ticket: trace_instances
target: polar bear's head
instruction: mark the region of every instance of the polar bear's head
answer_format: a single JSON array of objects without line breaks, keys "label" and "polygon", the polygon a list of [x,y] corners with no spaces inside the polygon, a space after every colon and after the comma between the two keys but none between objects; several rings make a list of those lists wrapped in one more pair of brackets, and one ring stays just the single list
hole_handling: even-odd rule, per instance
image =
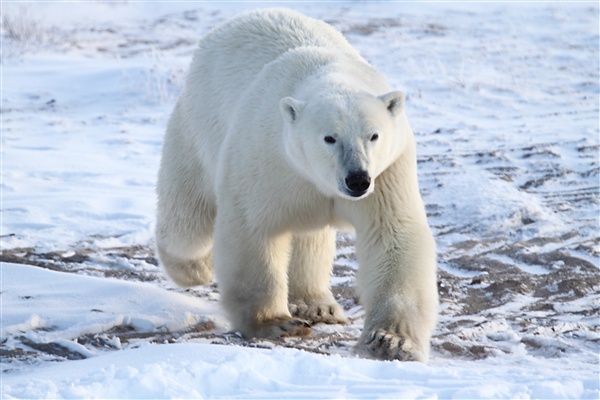
[{"label": "polar bear's head", "polygon": [[364,198],[374,190],[375,179],[398,158],[406,143],[407,125],[404,115],[404,95],[400,92],[391,92],[378,97],[365,94],[339,94],[319,97],[308,101],[302,101],[289,97],[283,98],[280,102],[280,108],[284,121],[284,145],[286,154],[292,165],[306,178],[315,184],[320,191],[329,196],[338,196],[355,200]]}]

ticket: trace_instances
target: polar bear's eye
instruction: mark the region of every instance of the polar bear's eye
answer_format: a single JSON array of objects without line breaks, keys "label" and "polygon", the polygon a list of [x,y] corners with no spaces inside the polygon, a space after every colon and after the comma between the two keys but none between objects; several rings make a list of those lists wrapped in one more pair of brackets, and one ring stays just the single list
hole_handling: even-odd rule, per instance
[{"label": "polar bear's eye", "polygon": [[330,135],[324,137],[324,141],[329,144],[333,144],[336,143],[336,139],[332,136],[328,136]]},{"label": "polar bear's eye", "polygon": [[371,136],[370,141],[373,142],[375,141],[378,140],[379,136],[378,133],[375,133]]}]

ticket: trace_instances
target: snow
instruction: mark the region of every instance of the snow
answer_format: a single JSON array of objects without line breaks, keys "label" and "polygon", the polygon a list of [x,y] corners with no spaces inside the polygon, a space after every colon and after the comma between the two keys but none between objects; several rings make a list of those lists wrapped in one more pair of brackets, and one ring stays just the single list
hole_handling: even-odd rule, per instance
[{"label": "snow", "polygon": [[[598,398],[600,365],[599,116],[599,10],[597,2],[557,3],[423,3],[369,2],[275,3],[113,2],[102,1],[91,3],[2,3],[1,106],[1,230],[0,351],[2,355],[1,398],[454,398]],[[243,341],[230,327],[219,305],[218,285],[183,290],[175,287],[157,266],[153,250],[155,183],[165,125],[181,87],[198,39],[212,27],[245,9],[279,5],[290,7],[334,24],[397,88],[407,93],[407,112],[417,138],[420,186],[438,245],[441,299],[439,324],[432,340],[432,357],[428,365],[360,359],[353,350],[365,316],[352,291],[357,264],[351,234],[339,234],[332,286],[350,321],[348,325],[316,326],[311,338]]]},{"label": "snow", "polygon": [[[120,326],[131,326],[134,330],[147,331],[158,329],[174,331],[197,324],[203,320],[202,316],[216,317],[214,307],[200,307],[201,304],[184,295],[159,289],[153,285],[135,282],[126,282],[122,280],[82,276],[47,270],[25,265],[11,264],[3,264],[2,278],[5,284],[3,294],[3,323],[1,334],[4,339],[22,331],[41,336],[44,342],[51,342],[56,339],[75,339],[82,334],[95,334]],[[21,322],[23,315],[30,315],[25,325]],[[144,310],[130,311],[143,305]],[[82,287],[90,290],[82,291]]]},{"label": "snow", "polygon": [[[198,344],[175,344],[171,345],[150,345],[127,352],[114,352],[103,357],[79,361],[78,369],[62,363],[51,368],[44,367],[35,373],[25,373],[11,379],[10,395],[15,397],[58,398],[208,398],[274,399],[317,398],[331,399],[344,398],[461,398],[571,398],[576,399],[593,398],[596,383],[593,375],[583,378],[569,366],[542,376],[538,370],[545,367],[538,362],[531,361],[524,365],[499,362],[483,367],[476,362],[459,363],[449,362],[443,365],[429,366],[411,363],[387,362],[359,359],[345,359],[338,356],[325,357],[288,349],[238,349],[233,347]],[[491,378],[487,373],[490,367],[494,368],[495,376]]]},{"label": "snow", "polygon": [[[428,365],[417,363],[385,362],[355,358],[344,358],[338,355],[324,356],[294,349],[272,348],[248,348],[202,343],[145,343],[129,350],[91,353],[76,337],[97,335],[111,328],[130,327],[139,332],[181,332],[208,318],[219,319],[218,309],[210,304],[202,304],[182,294],[158,289],[154,284],[93,277],[53,271],[25,265],[3,264],[3,314],[2,341],[10,341],[20,335],[35,343],[52,343],[86,359],[38,366],[4,374],[2,388],[4,398],[190,398],[221,397],[251,399],[256,398],[462,398],[595,398],[597,394],[597,374],[586,364],[573,359],[560,368],[547,368],[546,361],[527,356],[495,359],[491,361],[459,361],[441,358],[435,359]],[[118,350],[123,348],[118,340],[104,344]],[[491,340],[507,340],[497,334]],[[519,340],[514,334],[508,334],[509,340]]]}]

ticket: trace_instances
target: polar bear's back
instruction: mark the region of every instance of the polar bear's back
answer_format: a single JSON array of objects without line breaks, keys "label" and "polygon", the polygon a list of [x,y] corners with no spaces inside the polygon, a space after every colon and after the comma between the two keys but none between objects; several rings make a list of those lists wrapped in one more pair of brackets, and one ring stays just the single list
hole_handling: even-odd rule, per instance
[{"label": "polar bear's back", "polygon": [[216,75],[226,76],[239,83],[244,76],[247,85],[252,78],[258,74],[264,66],[292,48],[308,46],[329,47],[359,55],[357,51],[353,48],[339,32],[323,21],[312,19],[294,11],[285,9],[264,9],[243,13],[224,24],[217,27],[203,38],[195,55],[192,71],[205,72],[204,68],[199,67],[208,66]]},{"label": "polar bear's back", "polygon": [[201,40],[192,62],[185,87],[172,116],[168,130],[181,136],[181,147],[191,146],[197,153],[207,173],[213,178],[221,144],[232,120],[232,113],[236,112],[238,102],[243,99],[245,90],[250,86],[266,65],[279,58],[290,50],[302,47],[313,47],[330,48],[360,58],[359,54],[339,32],[325,22],[309,18],[292,10],[282,9],[262,9],[241,14],[212,30]]},{"label": "polar bear's back", "polygon": [[210,94],[213,102],[222,110],[230,110],[234,103],[265,66],[289,50],[300,47],[312,46],[333,48],[360,56],[341,34],[325,22],[309,18],[292,10],[282,9],[263,9],[243,13],[212,30],[201,41],[191,66],[187,87],[197,91],[201,86],[203,95]]}]

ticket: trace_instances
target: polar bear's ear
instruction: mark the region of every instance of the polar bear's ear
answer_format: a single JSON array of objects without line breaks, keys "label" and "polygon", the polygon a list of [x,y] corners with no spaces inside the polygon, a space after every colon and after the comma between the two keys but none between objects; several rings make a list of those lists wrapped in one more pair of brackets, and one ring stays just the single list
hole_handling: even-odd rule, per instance
[{"label": "polar bear's ear", "polygon": [[294,99],[291,97],[286,97],[281,100],[279,105],[280,107],[280,111],[284,119],[292,125],[298,118],[304,107],[304,102]]},{"label": "polar bear's ear", "polygon": [[394,91],[378,97],[384,104],[388,111],[394,116],[398,116],[403,112],[405,103],[405,97],[403,93],[399,91]]}]

